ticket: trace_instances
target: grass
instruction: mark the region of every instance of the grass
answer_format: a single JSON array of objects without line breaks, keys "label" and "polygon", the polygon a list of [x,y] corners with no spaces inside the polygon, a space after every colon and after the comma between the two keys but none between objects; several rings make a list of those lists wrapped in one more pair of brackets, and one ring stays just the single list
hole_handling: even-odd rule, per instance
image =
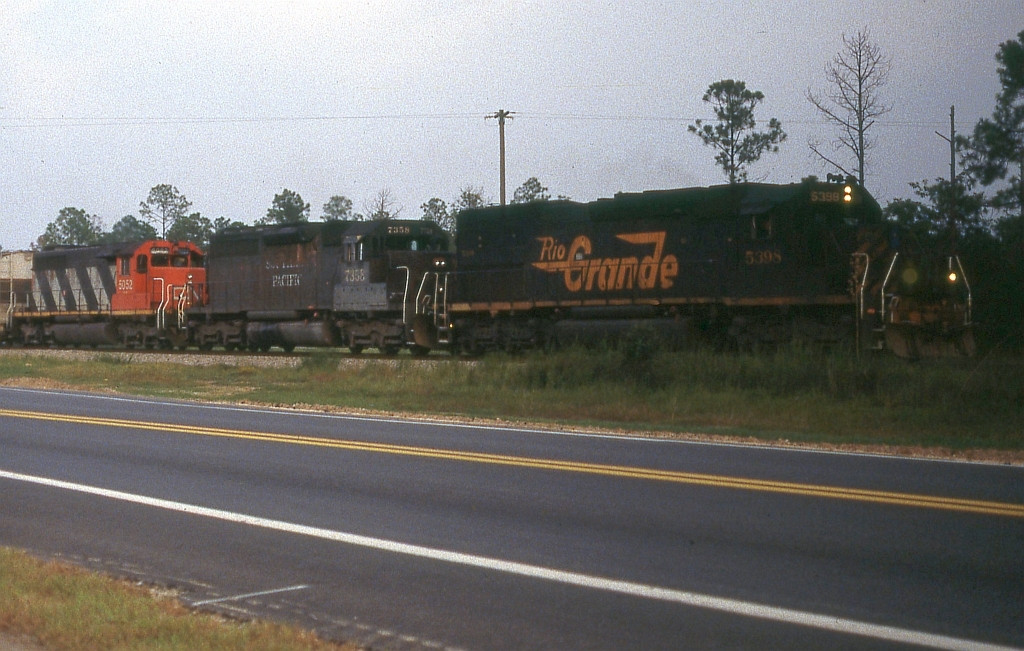
[{"label": "grass", "polygon": [[340,358],[336,353],[314,353],[294,367],[272,368],[241,365],[190,366],[182,364],[146,362],[138,355],[132,364],[111,353],[99,353],[87,361],[29,356],[14,351],[0,357],[0,376],[11,378],[59,378],[61,385],[88,390],[111,389],[138,395],[397,412],[678,433],[728,434],[769,440],[812,441],[833,444],[944,447],[954,449],[1024,450],[1024,360],[1017,358],[950,359],[911,363],[886,356],[858,358],[848,353],[790,349],[760,355],[720,354],[702,350],[676,353],[655,352],[639,345],[617,350],[598,351],[574,349],[551,354],[532,353],[521,356],[492,355],[468,363],[434,358],[424,361],[402,356],[393,360]]},{"label": "grass", "polygon": [[42,561],[16,550],[0,547],[0,632],[29,635],[48,649],[75,651],[101,649],[187,649],[226,650],[231,649],[320,650],[356,649],[323,641],[310,633],[268,622],[239,622],[190,611],[173,598],[156,598],[144,588],[98,575],[68,565]]}]

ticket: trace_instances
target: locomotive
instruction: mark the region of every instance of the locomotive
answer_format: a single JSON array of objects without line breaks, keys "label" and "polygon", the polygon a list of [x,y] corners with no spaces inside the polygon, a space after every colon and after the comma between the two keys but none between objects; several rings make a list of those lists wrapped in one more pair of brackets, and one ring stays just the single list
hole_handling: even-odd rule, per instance
[{"label": "locomotive", "polygon": [[3,331],[5,340],[26,345],[89,346],[110,345],[156,347],[185,347],[188,343],[187,310],[204,302],[203,289],[206,272],[201,251],[194,243],[150,240],[138,243],[77,247],[57,247],[35,252],[5,252],[0,271],[7,271],[3,285],[8,288]]},{"label": "locomotive", "polygon": [[188,315],[192,342],[205,350],[219,344],[230,350],[241,347],[264,351],[276,345],[289,352],[297,346],[347,346],[354,354],[371,347],[391,355],[404,348],[420,355],[437,346],[438,334],[431,314],[444,288],[440,281],[450,262],[450,238],[436,223],[425,221],[336,221],[226,230],[212,237],[207,256],[208,302]]},{"label": "locomotive", "polygon": [[810,179],[797,184],[778,185],[751,183],[622,194],[588,203],[560,201],[488,207],[462,212],[457,218],[456,264],[447,309],[459,349],[471,352],[610,340],[641,327],[672,347],[703,338],[720,347],[754,349],[795,341],[830,344],[853,340],[864,349],[888,349],[903,357],[972,353],[970,289],[957,256],[948,256],[939,272],[925,277],[922,256],[901,244],[895,225],[884,221],[877,201],[850,179],[825,182]]},{"label": "locomotive", "polygon": [[934,259],[905,239],[894,224],[885,222],[876,200],[850,180],[810,181],[784,185],[750,183],[629,193],[586,203],[563,200],[471,209],[457,215],[455,242],[434,222],[405,220],[308,223],[228,229],[214,236],[205,255],[193,243],[159,240],[111,246],[56,248],[0,260],[7,300],[1,336],[5,342],[32,345],[107,345],[249,349],[343,346],[356,353],[371,347],[391,355],[404,348],[418,355],[439,348],[467,354],[613,340],[638,330],[672,348],[703,340],[719,347],[755,349],[793,341],[827,344],[854,342],[862,349],[885,349],[904,357],[973,353],[970,288],[956,255]]}]

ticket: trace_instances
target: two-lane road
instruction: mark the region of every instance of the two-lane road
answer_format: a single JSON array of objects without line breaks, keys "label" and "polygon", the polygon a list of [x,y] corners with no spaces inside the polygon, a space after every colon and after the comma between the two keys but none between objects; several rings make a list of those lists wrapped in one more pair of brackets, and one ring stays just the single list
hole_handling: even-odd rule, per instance
[{"label": "two-lane road", "polygon": [[196,606],[281,618],[379,648],[551,648],[810,647],[882,648],[910,644],[947,648],[1024,647],[1024,468],[599,436],[151,401],[0,387],[0,543],[69,558],[85,565],[175,587]]}]

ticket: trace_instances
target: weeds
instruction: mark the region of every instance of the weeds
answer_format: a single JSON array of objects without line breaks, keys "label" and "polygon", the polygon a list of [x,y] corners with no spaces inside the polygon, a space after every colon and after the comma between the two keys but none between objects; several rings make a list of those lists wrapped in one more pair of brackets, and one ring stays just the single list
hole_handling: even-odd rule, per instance
[{"label": "weeds", "polygon": [[764,354],[717,353],[704,349],[665,353],[647,333],[637,332],[610,350],[571,348],[552,354],[533,352],[521,356],[489,355],[479,360],[349,358],[330,353],[312,355],[295,367],[225,366],[193,367],[183,364],[134,363],[114,366],[103,360],[87,362],[0,354],[0,376],[51,377],[78,388],[113,388],[130,393],[187,398],[200,397],[281,405],[304,405],[525,420],[599,424],[617,428],[717,432],[721,430],[769,438],[785,437],[843,442],[1023,449],[1024,441],[1024,359],[946,360],[912,363],[885,356],[859,358],[850,351],[785,348]]}]

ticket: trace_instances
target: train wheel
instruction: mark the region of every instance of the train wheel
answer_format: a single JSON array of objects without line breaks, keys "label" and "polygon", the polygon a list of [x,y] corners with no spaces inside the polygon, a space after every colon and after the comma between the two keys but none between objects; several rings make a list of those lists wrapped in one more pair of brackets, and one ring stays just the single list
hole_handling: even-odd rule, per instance
[{"label": "train wheel", "polygon": [[363,345],[354,344],[350,344],[348,347],[351,353],[355,355],[358,355],[362,353],[364,349]]},{"label": "train wheel", "polygon": [[424,346],[414,345],[410,347],[410,351],[414,357],[425,357],[429,355],[431,348]]}]

